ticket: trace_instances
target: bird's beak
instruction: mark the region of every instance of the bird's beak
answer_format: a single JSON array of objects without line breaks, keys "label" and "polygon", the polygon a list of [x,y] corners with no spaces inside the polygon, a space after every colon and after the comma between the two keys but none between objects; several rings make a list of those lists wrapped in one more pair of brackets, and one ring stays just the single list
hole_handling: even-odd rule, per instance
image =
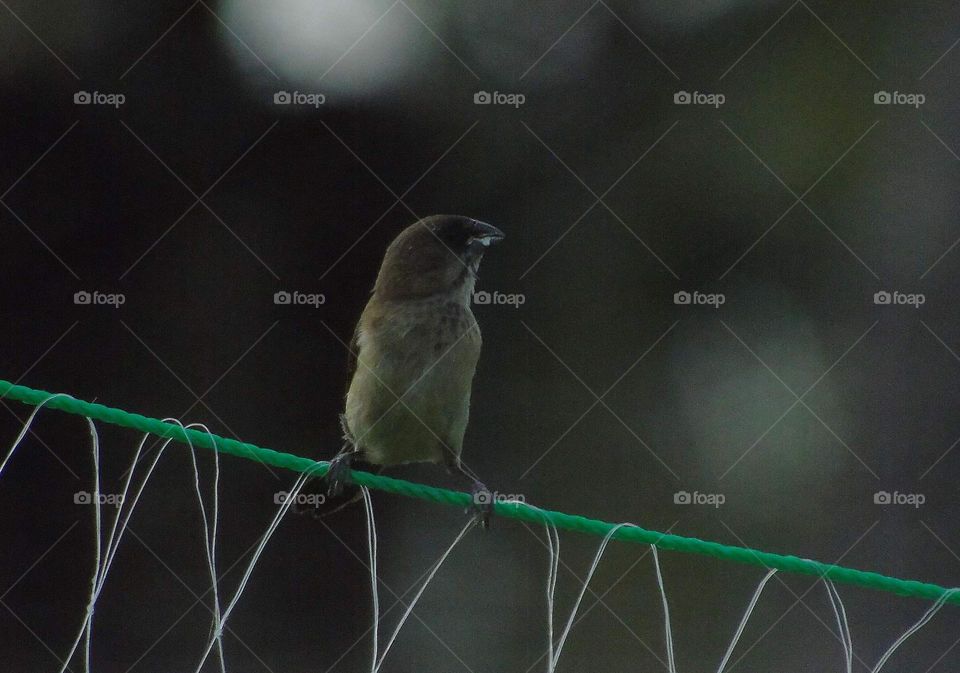
[{"label": "bird's beak", "polygon": [[474,220],[473,222],[474,232],[471,239],[486,247],[505,238],[505,234],[499,229],[489,224]]}]

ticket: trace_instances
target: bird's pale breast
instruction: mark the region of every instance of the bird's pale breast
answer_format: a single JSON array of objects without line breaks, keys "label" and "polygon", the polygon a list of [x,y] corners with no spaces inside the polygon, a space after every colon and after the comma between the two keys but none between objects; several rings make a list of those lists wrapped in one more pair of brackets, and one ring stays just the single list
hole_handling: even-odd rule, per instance
[{"label": "bird's pale breast", "polygon": [[480,330],[469,306],[443,297],[393,302],[370,302],[361,318],[357,340],[357,366],[347,394],[345,420],[349,437],[371,463],[387,465],[419,461],[456,463],[459,459],[469,414],[471,387],[481,345]]}]

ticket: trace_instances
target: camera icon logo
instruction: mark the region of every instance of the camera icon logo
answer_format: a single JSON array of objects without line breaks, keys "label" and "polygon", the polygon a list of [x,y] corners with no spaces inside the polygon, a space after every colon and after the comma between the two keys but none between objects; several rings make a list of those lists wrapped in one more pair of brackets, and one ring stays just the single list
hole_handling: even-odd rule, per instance
[{"label": "camera icon logo", "polygon": [[890,292],[884,291],[879,291],[874,294],[874,303],[877,305],[890,305],[892,301],[892,296]]},{"label": "camera icon logo", "polygon": [[273,300],[275,305],[287,305],[291,304],[292,296],[289,292],[285,291],[277,291],[273,296]]},{"label": "camera icon logo", "polygon": [[73,498],[74,504],[82,504],[80,505],[90,504],[92,501],[92,497],[90,493],[85,491],[79,491],[75,492]]},{"label": "camera icon logo", "polygon": [[90,93],[86,91],[79,91],[74,94],[73,99],[75,104],[84,105],[92,104],[92,97]]},{"label": "camera icon logo", "polygon": [[492,101],[492,97],[490,93],[486,91],[479,91],[474,93],[473,100],[474,104],[490,104]]},{"label": "camera icon logo", "polygon": [[890,92],[885,91],[879,91],[875,92],[873,98],[874,104],[883,105],[889,105],[892,101]]},{"label": "camera icon logo", "polygon": [[290,93],[286,91],[276,91],[273,96],[274,104],[284,105],[288,105],[292,103],[292,98]]},{"label": "camera icon logo", "polygon": [[492,504],[493,500],[493,493],[484,490],[474,493],[474,504],[479,505],[487,505]]},{"label": "camera icon logo", "polygon": [[81,305],[87,305],[91,304],[92,300],[92,295],[87,291],[79,291],[74,294],[73,298],[74,304]]},{"label": "camera icon logo", "polygon": [[692,100],[691,93],[684,91],[679,91],[674,93],[673,100],[674,104],[678,104],[685,105],[691,104]]},{"label": "camera icon logo", "polygon": [[874,494],[874,503],[878,505],[887,505],[891,504],[892,500],[890,493],[885,491],[879,491]]},{"label": "camera icon logo", "polygon": [[690,492],[684,491],[679,491],[674,493],[673,499],[675,504],[683,505],[687,505],[691,504],[692,500]]},{"label": "camera icon logo", "polygon": [[691,294],[686,291],[679,291],[674,294],[673,300],[676,305],[689,305],[691,302]]},{"label": "camera icon logo", "polygon": [[491,296],[490,292],[486,291],[475,291],[473,297],[474,303],[480,305],[487,305],[491,303]]}]

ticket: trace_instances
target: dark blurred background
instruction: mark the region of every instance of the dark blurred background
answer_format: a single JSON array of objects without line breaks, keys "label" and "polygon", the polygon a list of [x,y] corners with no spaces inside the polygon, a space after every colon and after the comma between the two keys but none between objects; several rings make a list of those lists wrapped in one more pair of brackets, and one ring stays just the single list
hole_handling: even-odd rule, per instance
[{"label": "dark blurred background", "polygon": [[[348,342],[387,244],[404,226],[429,213],[460,213],[497,224],[508,238],[486,256],[477,288],[501,298],[474,308],[485,335],[463,458],[491,487],[541,506],[953,586],[960,584],[957,477],[960,472],[960,320],[955,309],[960,279],[960,89],[960,7],[944,3],[710,2],[473,2],[318,0],[129,3],[4,0],[0,4],[0,223],[3,269],[2,378],[153,416],[205,422],[214,432],[283,451],[328,458],[336,449]],[[83,618],[92,567],[93,509],[73,502],[75,492],[92,490],[90,440],[84,419],[42,410],[0,482],[0,653],[7,671],[57,670]],[[266,549],[225,635],[228,671],[368,671],[371,607],[363,512],[358,506],[326,522],[287,517]],[[97,606],[91,661],[97,672],[194,670],[210,627],[202,535],[187,449],[169,446],[135,513]],[[382,670],[491,672],[545,670],[547,558],[542,531],[496,519],[490,533],[472,532],[451,555],[405,627]],[[665,671],[664,626],[648,549],[615,542],[604,556],[558,670]],[[768,586],[727,671],[840,671],[843,654],[822,582],[782,574]],[[722,655],[763,569],[667,552],[661,555],[681,671],[713,670]],[[457,510],[375,493],[384,611],[438,558],[465,521]],[[224,456],[218,556],[223,594],[229,598],[293,474]],[[922,613],[929,603],[841,585],[862,672]],[[895,656],[890,671],[954,671],[960,666],[957,607],[948,607]],[[556,621],[564,622],[600,540],[564,533]],[[101,424],[103,492],[116,493],[140,436]],[[0,436],[4,455],[30,410],[9,400],[0,407]],[[394,475],[453,487],[443,470],[415,465]],[[322,306],[275,304],[276,292],[324,295]],[[201,484],[210,491],[213,456],[200,451]],[[388,611],[380,634],[390,631],[403,604]]]}]

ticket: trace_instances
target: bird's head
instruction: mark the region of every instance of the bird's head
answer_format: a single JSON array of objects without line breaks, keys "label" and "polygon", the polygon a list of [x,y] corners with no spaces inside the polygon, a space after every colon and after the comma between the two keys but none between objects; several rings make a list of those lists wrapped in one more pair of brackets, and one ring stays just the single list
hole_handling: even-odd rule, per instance
[{"label": "bird's head", "polygon": [[468,295],[472,290],[477,270],[487,247],[503,239],[505,233],[491,225],[467,217],[451,215],[434,215],[418,221],[401,232],[388,248],[373,291],[385,299],[396,299],[425,297],[440,293],[464,291]]}]

